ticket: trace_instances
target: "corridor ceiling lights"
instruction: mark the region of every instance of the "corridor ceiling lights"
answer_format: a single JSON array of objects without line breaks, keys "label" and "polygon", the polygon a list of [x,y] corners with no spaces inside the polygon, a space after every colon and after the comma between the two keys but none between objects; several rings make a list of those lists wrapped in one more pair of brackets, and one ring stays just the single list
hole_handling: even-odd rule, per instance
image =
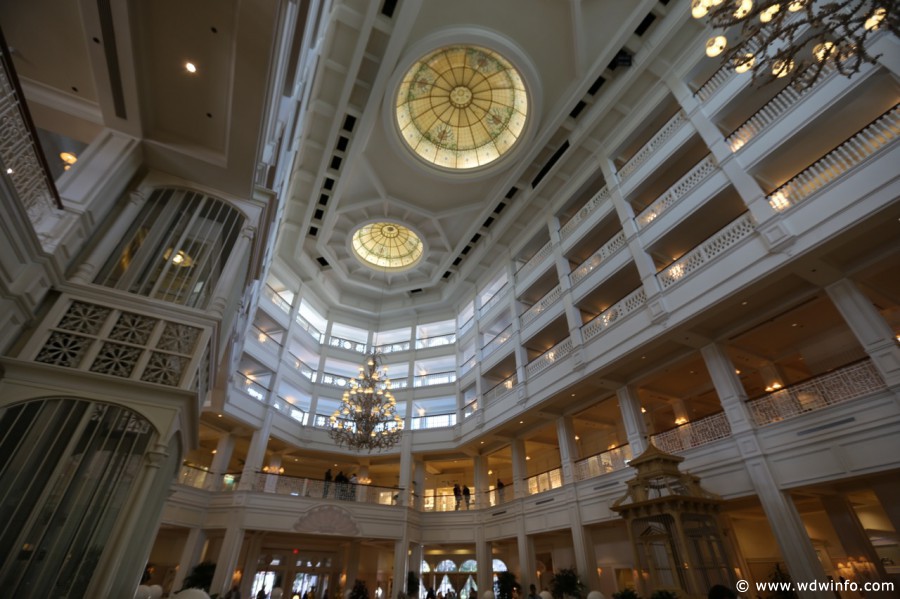
[{"label": "corridor ceiling lights", "polygon": [[449,46],[432,51],[415,62],[407,71],[398,88],[395,107],[395,118],[400,135],[408,147],[423,160],[439,167],[456,170],[482,167],[496,160],[512,148],[524,131],[529,105],[523,78],[507,59],[496,52],[479,46]]},{"label": "corridor ceiling lights", "polygon": [[382,356],[373,350],[360,368],[358,377],[350,379],[350,389],[344,392],[339,409],[334,412],[329,420],[329,435],[339,445],[359,451],[364,449],[368,451],[388,449],[398,443],[402,436],[403,420],[395,411],[396,401],[390,390],[391,382],[387,374],[387,368],[381,365]]},{"label": "corridor ceiling lights", "polygon": [[716,32],[706,43],[706,54],[712,57],[723,55],[737,73],[752,72],[753,84],[764,84],[782,78],[798,89],[810,88],[833,67],[842,75],[849,77],[856,73],[866,64],[874,64],[878,57],[868,53],[866,46],[869,35],[885,28],[896,36],[900,27],[900,0],[795,0],[788,2],[776,2],[772,0],[692,0],[691,13],[695,19],[704,19]]}]

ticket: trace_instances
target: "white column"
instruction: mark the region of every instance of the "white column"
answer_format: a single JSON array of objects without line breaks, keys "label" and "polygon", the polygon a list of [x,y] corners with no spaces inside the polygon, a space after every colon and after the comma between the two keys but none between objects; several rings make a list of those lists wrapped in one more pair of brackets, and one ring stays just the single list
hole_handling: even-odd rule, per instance
[{"label": "white column", "polygon": [[199,528],[190,528],[187,539],[181,553],[176,574],[172,586],[173,591],[178,591],[183,587],[184,579],[194,566],[201,561],[203,552],[206,544],[206,535],[203,529]]},{"label": "white column", "polygon": [[893,477],[889,478],[883,476],[881,479],[871,483],[871,487],[895,531],[900,531],[900,481]]},{"label": "white column", "polygon": [[563,416],[556,419],[556,429],[558,440],[558,446],[560,454],[563,484],[573,484],[575,481],[575,471],[574,462],[579,458],[578,451],[575,441],[575,435],[573,423],[573,418],[570,416]]},{"label": "white column", "polygon": [[240,524],[231,522],[227,527],[225,533],[216,562],[216,566],[209,594],[218,593],[220,597],[231,589],[234,572],[237,568],[240,552],[244,538],[244,530]]},{"label": "white column", "polygon": [[243,287],[236,287],[236,283],[240,274],[239,269],[244,263],[244,259],[248,256],[251,249],[251,243],[255,233],[254,227],[248,225],[243,228],[230,253],[228,260],[219,277],[217,285],[210,302],[207,312],[215,318],[222,318],[230,299],[235,293],[242,294]]},{"label": "white column", "polygon": [[235,445],[235,439],[229,432],[219,438],[217,445],[216,452],[213,458],[210,469],[212,476],[207,479],[205,486],[207,490],[214,491],[222,490],[223,482],[223,476],[227,471],[233,452]]},{"label": "white column", "polygon": [[263,422],[262,427],[253,433],[247,454],[239,485],[239,490],[253,490],[256,484],[258,473],[262,468],[269,437],[273,415],[272,410],[267,410]]},{"label": "white column", "polygon": [[753,428],[753,421],[746,403],[747,395],[735,371],[735,366],[722,346],[714,343],[701,348],[701,354],[711,378],[733,435]]},{"label": "white column", "polygon": [[415,460],[414,465],[414,473],[412,489],[414,493],[413,500],[413,506],[416,511],[424,511],[425,479],[426,472],[423,460]]},{"label": "white column", "polygon": [[360,558],[360,542],[355,540],[351,540],[347,549],[347,556],[345,574],[346,585],[344,591],[344,597],[348,596],[352,590],[358,574]]},{"label": "white column", "polygon": [[489,487],[491,482],[487,474],[487,457],[479,454],[473,457],[474,465],[474,481],[472,491],[474,498],[474,505],[476,509],[484,509],[490,507]]},{"label": "white column", "polygon": [[522,586],[522,591],[520,597],[527,596],[529,591],[529,584],[537,584],[535,558],[533,539],[527,535],[523,525],[519,525],[517,532],[517,545],[520,568],[520,578],[519,582]]},{"label": "white column", "polygon": [[479,526],[475,528],[475,542],[477,569],[476,578],[476,582],[478,589],[478,597],[482,597],[485,592],[489,590],[493,590],[493,576],[491,543],[485,539],[484,527]]},{"label": "white column", "polygon": [[273,454],[269,459],[266,465],[268,468],[268,474],[265,478],[265,484],[264,491],[270,493],[276,493],[280,470],[282,462],[282,456],[279,454]]},{"label": "white column", "polygon": [[869,299],[861,292],[852,280],[843,279],[826,287],[828,295],[843,317],[847,324],[859,341],[888,386],[893,387],[900,385],[900,348],[890,327]]},{"label": "white column", "polygon": [[527,496],[527,484],[525,479],[527,478],[526,453],[524,441],[520,438],[514,438],[511,442],[512,464],[512,493],[510,496],[509,481],[503,481],[506,488],[504,490],[505,494],[504,501],[508,501],[513,498],[519,498]]},{"label": "white column", "polygon": [[616,390],[618,402],[628,441],[633,457],[637,457],[647,449],[649,441],[646,426],[638,397],[635,389],[629,385]]},{"label": "white column", "polygon": [[595,590],[599,588],[599,579],[596,568],[596,560],[593,541],[589,530],[585,530],[582,523],[580,509],[571,511],[571,528],[576,569],[583,583],[587,586],[588,590]]},{"label": "white column", "polygon": [[407,594],[407,574],[409,570],[407,566],[408,562],[408,530],[405,524],[402,531],[401,538],[395,541],[394,546],[393,580],[392,599],[397,599],[400,592]]},{"label": "white column", "polygon": [[[411,504],[412,487],[412,463],[413,459],[411,450],[412,446],[412,438],[410,432],[403,432],[401,438],[399,445],[401,450],[400,457],[399,479],[398,486],[404,490],[400,495],[401,499],[398,504],[408,506]],[[416,489],[416,494],[421,495],[424,489]]]},{"label": "white column", "polygon": [[890,579],[863,526],[850,502],[844,494],[824,495],[820,498],[828,517],[843,547],[846,557],[853,557],[857,559],[863,557],[874,566],[874,576],[869,581],[886,581]]},{"label": "white column", "polygon": [[70,279],[72,283],[86,284],[92,281],[101,267],[105,264],[118,244],[124,239],[133,221],[138,215],[146,202],[146,197],[137,191],[133,191],[128,194],[128,200],[113,224],[102,236],[100,240]]}]

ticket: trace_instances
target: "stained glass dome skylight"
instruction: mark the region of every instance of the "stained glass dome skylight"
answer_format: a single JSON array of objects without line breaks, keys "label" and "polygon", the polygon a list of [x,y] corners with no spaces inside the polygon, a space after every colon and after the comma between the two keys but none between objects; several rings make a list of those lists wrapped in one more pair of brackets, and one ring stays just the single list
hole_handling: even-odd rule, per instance
[{"label": "stained glass dome skylight", "polygon": [[413,266],[419,261],[423,253],[423,243],[416,233],[407,227],[395,222],[376,222],[363,225],[354,232],[352,238],[352,247],[357,256],[368,266],[380,270],[402,270]]},{"label": "stained glass dome skylight", "polygon": [[528,112],[528,99],[522,78],[517,70],[504,58],[492,50],[476,46],[451,46],[435,50],[414,63],[400,83],[396,101],[396,119],[402,139],[418,156],[430,163],[449,169],[471,169],[489,164],[511,149],[523,132]]}]

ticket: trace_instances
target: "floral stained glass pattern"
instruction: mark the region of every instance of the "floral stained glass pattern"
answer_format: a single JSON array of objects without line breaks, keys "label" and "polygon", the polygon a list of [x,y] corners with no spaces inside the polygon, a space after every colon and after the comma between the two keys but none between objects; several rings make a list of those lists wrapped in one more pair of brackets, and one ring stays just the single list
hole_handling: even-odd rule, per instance
[{"label": "floral stained glass pattern", "polygon": [[511,149],[524,130],[528,109],[528,99],[523,81],[517,70],[503,57],[491,50],[474,46],[451,46],[434,51],[413,64],[400,83],[396,103],[396,119],[401,136],[409,147],[421,158],[438,166],[450,169],[471,169],[489,164]]},{"label": "floral stained glass pattern", "polygon": [[423,245],[421,239],[409,228],[394,222],[377,222],[364,225],[355,231],[352,238],[352,247],[357,256],[367,265],[380,270],[399,270],[411,267],[417,263],[423,254]]}]

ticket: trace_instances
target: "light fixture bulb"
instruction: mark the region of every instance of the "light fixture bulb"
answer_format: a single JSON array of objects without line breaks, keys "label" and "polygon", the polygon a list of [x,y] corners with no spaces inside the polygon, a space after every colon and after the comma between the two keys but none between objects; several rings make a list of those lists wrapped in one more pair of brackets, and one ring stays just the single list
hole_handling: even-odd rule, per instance
[{"label": "light fixture bulb", "polygon": [[760,22],[766,23],[770,22],[774,17],[774,15],[780,11],[780,4],[775,4],[760,12]]},{"label": "light fixture bulb", "polygon": [[751,53],[745,53],[743,59],[736,59],[737,63],[734,70],[738,73],[744,73],[750,70],[754,66],[755,62],[755,56]]},{"label": "light fixture bulb", "polygon": [[67,165],[71,165],[77,162],[77,156],[73,153],[65,151],[59,154],[60,159]]},{"label": "light fixture bulb", "polygon": [[873,13],[865,22],[864,25],[865,29],[870,30],[874,30],[878,28],[886,16],[886,9],[882,7],[878,7]]},{"label": "light fixture bulb", "polygon": [[693,18],[698,19],[702,18],[708,14],[708,9],[705,4],[704,0],[692,0],[691,7],[691,13]]},{"label": "light fixture bulb", "polygon": [[753,3],[752,0],[737,0],[737,7],[733,13],[735,18],[740,19],[744,18],[749,14],[753,7]]},{"label": "light fixture bulb", "polygon": [[813,53],[817,60],[821,62],[825,60],[833,54],[835,45],[831,41],[827,41],[816,45],[813,49]]},{"label": "light fixture bulb", "polygon": [[779,59],[773,62],[772,73],[777,78],[782,78],[788,75],[794,69],[794,61],[789,59],[787,60]]},{"label": "light fixture bulb", "polygon": [[792,12],[796,12],[802,10],[805,4],[805,0],[796,0],[788,3],[788,11]]},{"label": "light fixture bulb", "polygon": [[723,52],[727,45],[727,40],[725,36],[720,35],[709,39],[706,44],[706,52],[707,56],[712,57],[718,56]]},{"label": "light fixture bulb", "polygon": [[184,66],[185,70],[189,73],[193,74],[197,72],[197,68],[195,64],[191,62],[186,62]]}]

